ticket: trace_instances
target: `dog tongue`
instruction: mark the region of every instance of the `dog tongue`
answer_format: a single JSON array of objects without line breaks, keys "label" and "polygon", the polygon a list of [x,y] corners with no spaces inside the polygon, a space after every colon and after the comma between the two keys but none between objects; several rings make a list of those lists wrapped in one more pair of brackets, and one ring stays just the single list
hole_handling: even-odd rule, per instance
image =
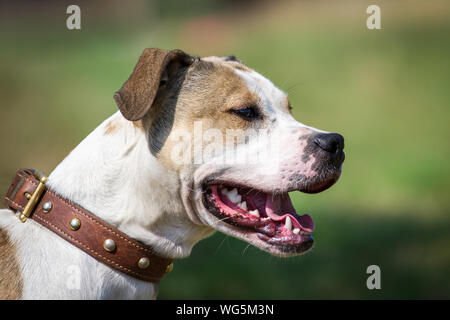
[{"label": "dog tongue", "polygon": [[[273,195],[267,194],[265,209],[266,213],[272,220],[277,221],[284,221],[288,215],[292,219],[297,221],[303,231],[310,232],[314,231],[314,224],[312,218],[307,214],[301,216],[297,214],[288,194],[277,195]],[[284,214],[278,214],[282,212]]]}]

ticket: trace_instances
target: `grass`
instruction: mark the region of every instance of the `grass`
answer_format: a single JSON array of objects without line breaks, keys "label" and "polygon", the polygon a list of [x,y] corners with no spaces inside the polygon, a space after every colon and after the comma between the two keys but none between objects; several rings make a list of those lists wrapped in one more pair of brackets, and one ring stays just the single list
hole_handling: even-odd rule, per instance
[{"label": "grass", "polygon": [[[283,260],[272,257],[242,242],[217,234],[197,245],[190,258],[176,261],[174,271],[161,285],[160,298],[178,298],[450,298],[450,286],[446,275],[450,267],[450,198],[449,139],[450,27],[448,11],[435,9],[436,19],[402,18],[408,10],[387,11],[382,30],[368,31],[361,16],[343,15],[312,5],[295,4],[287,9],[275,7],[272,13],[263,10],[237,14],[215,13],[220,32],[203,35],[202,28],[192,30],[187,27],[203,22],[201,17],[178,17],[155,24],[139,21],[124,28],[111,22],[103,25],[87,17],[85,27],[79,32],[70,32],[59,26],[60,20],[50,19],[44,23],[6,19],[1,21],[0,80],[0,144],[3,151],[0,160],[0,188],[5,191],[15,170],[22,167],[40,168],[49,173],[75,145],[116,109],[112,95],[128,77],[144,47],[181,48],[193,54],[235,55],[289,93],[295,117],[302,122],[324,130],[341,132],[346,138],[346,158],[342,178],[332,189],[314,196],[295,193],[291,196],[298,211],[312,214],[317,227],[315,248],[304,256]],[[380,265],[382,273],[382,291],[370,291],[365,287],[366,267],[372,264]],[[201,38],[216,37],[214,46]],[[300,19],[292,18],[296,12],[303,12]]]}]

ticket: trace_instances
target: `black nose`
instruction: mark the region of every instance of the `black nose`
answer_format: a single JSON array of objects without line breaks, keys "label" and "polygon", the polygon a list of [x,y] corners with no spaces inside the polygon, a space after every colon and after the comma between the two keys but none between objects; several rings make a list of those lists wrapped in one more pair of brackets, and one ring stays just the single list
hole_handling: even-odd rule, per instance
[{"label": "black nose", "polygon": [[344,146],[344,137],[337,133],[321,133],[316,135],[314,142],[317,145],[331,157],[332,161],[336,166],[340,166],[344,160],[345,156],[343,152]]}]

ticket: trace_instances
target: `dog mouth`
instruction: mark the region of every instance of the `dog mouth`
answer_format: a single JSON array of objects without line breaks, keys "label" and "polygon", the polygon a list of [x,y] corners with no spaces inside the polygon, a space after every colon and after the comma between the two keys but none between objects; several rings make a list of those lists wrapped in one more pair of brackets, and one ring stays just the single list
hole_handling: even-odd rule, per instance
[{"label": "dog mouth", "polygon": [[[247,238],[251,238],[254,243],[261,244],[268,251],[275,254],[298,254],[308,251],[312,246],[314,241],[311,235],[314,229],[314,222],[308,214],[298,215],[287,192],[267,192],[248,187],[223,183],[204,185],[203,201],[205,208],[220,220],[232,226]],[[304,192],[313,193],[319,192],[332,185],[335,181],[327,181],[310,187]]]}]

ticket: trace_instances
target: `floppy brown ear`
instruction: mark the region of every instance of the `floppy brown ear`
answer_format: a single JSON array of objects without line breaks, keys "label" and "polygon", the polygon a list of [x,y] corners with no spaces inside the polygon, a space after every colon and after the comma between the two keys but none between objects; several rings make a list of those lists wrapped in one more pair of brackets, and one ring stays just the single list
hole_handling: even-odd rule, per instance
[{"label": "floppy brown ear", "polygon": [[114,97],[119,109],[124,117],[129,120],[134,121],[142,119],[151,107],[155,99],[161,83],[166,81],[162,77],[168,67],[173,63],[178,62],[180,66],[187,66],[193,63],[194,58],[179,50],[172,50],[168,51],[154,48],[150,49],[145,49],[141,56],[130,77],[123,85],[120,90],[115,93]]}]

